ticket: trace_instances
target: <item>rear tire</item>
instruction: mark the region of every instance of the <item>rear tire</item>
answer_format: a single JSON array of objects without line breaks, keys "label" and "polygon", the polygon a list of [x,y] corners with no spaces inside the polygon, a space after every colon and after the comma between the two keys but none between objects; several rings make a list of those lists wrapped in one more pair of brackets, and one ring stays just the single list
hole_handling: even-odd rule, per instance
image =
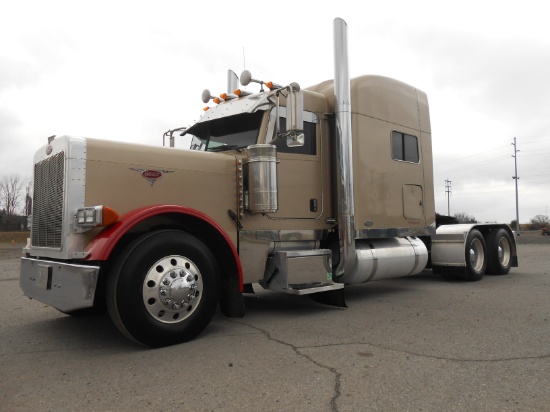
[{"label": "rear tire", "polygon": [[466,267],[463,279],[469,281],[477,281],[481,280],[486,270],[487,264],[486,244],[482,235],[477,229],[473,229],[468,235],[465,246],[465,257]]},{"label": "rear tire", "polygon": [[512,257],[512,240],[508,232],[504,229],[501,228],[492,232],[489,237],[487,247],[488,262],[487,273],[495,275],[504,275],[510,272]]},{"label": "rear tire", "polygon": [[200,240],[186,233],[175,230],[162,230],[145,235],[129,245],[116,262],[108,279],[107,292],[107,303],[112,320],[120,331],[134,341],[150,347],[159,347],[177,344],[193,339],[208,325],[218,305],[220,293],[219,272],[212,253]]}]

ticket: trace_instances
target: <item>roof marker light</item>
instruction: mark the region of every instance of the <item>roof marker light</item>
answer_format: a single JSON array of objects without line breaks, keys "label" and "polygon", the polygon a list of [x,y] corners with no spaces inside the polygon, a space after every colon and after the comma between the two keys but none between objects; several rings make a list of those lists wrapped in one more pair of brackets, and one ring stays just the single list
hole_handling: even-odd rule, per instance
[{"label": "roof marker light", "polygon": [[239,89],[235,89],[234,92],[234,94],[240,97],[244,97],[245,96],[250,95],[253,93],[251,92],[246,91]]},{"label": "roof marker light", "polygon": [[283,86],[275,83],[271,81],[269,81],[265,83],[265,84],[270,90],[279,89],[283,88]]},{"label": "roof marker light", "polygon": [[234,99],[239,97],[235,94],[222,93],[221,95],[220,93],[220,98],[226,101],[229,100]]}]

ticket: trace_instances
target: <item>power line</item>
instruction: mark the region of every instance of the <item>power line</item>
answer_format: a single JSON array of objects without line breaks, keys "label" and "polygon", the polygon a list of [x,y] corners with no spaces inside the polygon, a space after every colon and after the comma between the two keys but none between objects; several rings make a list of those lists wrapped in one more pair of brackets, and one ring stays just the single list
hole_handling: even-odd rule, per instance
[{"label": "power line", "polygon": [[519,216],[518,195],[518,183],[519,177],[517,171],[517,151],[518,153],[516,142],[516,137],[514,137],[512,145],[514,146],[514,155],[512,155],[514,158],[515,171],[515,175],[512,177],[515,181],[516,206],[516,232],[519,233]]},{"label": "power line", "polygon": [[444,170],[440,172],[437,172],[436,175],[446,174],[450,172],[459,171],[467,171],[472,168],[481,166],[503,160],[508,158],[507,155],[503,155],[499,157],[494,159],[482,161],[483,162],[476,163],[469,165],[462,166],[457,168]]},{"label": "power line", "polygon": [[450,197],[452,192],[451,181],[447,179],[445,181],[445,191],[447,195],[448,211],[447,215],[450,216]]},{"label": "power line", "polygon": [[469,155],[458,158],[444,162],[438,163],[438,166],[449,163],[451,163],[472,157],[481,155],[490,152],[503,149],[509,146],[505,145],[504,146],[500,146],[496,148],[495,148]]}]

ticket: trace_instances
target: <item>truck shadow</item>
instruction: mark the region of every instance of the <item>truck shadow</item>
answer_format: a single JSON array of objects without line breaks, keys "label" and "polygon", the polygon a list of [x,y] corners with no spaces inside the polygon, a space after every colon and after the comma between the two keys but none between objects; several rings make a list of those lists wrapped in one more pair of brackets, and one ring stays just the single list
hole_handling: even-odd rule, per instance
[{"label": "truck shadow", "polygon": [[[334,306],[319,303],[311,299],[306,295],[295,295],[278,292],[268,291],[255,286],[255,294],[244,294],[247,315],[252,314],[291,314],[295,316],[308,315],[328,311],[346,309]],[[369,282],[357,285],[346,285],[344,289],[345,300],[348,307],[358,302],[370,299],[374,300],[387,296],[395,298],[402,294],[415,293],[414,289],[426,283],[432,283],[449,282],[430,270],[426,270],[417,275]]]},{"label": "truck shadow", "polygon": [[71,348],[76,349],[97,349],[106,348],[108,353],[125,352],[129,350],[142,350],[145,348],[132,342],[120,333],[110,319],[108,313],[84,317],[79,318],[61,314],[57,318],[39,322],[32,326],[34,336],[40,336],[43,341],[49,345],[56,347],[67,349]]}]

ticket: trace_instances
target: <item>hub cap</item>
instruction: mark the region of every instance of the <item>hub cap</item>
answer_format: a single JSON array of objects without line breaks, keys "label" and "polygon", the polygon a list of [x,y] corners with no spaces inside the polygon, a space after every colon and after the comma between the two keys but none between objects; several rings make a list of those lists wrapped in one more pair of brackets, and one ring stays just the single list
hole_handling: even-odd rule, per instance
[{"label": "hub cap", "polygon": [[511,248],[510,244],[506,238],[502,237],[499,241],[498,249],[498,253],[499,261],[502,266],[506,266],[509,264],[511,256]]},{"label": "hub cap", "polygon": [[181,322],[192,314],[198,306],[203,292],[203,285],[200,272],[192,261],[182,256],[172,255],[163,258],[156,262],[148,271],[143,284],[143,303],[152,317],[159,321],[165,323],[174,323]]},{"label": "hub cap", "polygon": [[484,263],[485,257],[482,242],[478,239],[474,239],[471,244],[470,251],[470,259],[471,265],[474,271],[479,272],[482,268]]}]

